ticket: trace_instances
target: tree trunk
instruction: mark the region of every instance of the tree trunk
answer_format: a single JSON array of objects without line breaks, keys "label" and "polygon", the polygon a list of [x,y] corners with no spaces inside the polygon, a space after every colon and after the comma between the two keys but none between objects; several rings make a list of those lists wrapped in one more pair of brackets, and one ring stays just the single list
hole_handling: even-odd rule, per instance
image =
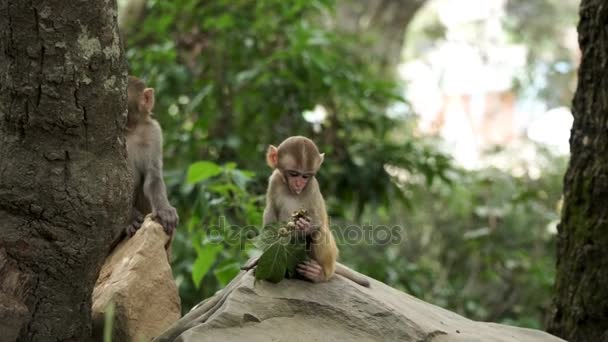
[{"label": "tree trunk", "polygon": [[428,0],[339,0],[336,6],[336,20],[334,24],[341,30],[358,35],[371,34],[373,39],[369,52],[382,66],[390,68],[396,66],[400,61],[407,28],[417,11],[425,4]]},{"label": "tree trunk", "polygon": [[126,119],[126,66],[118,36],[115,0],[64,1],[60,0],[0,0],[0,341],[86,341],[90,336],[91,294],[101,264],[115,235],[126,223],[131,194],[129,185],[132,181],[127,167],[124,134]]},{"label": "tree trunk", "polygon": [[561,222],[559,226],[556,287],[553,317],[550,323],[549,331],[569,341],[608,341],[608,243],[608,150],[608,33],[608,8],[603,0],[583,0],[580,7],[579,38],[582,56],[577,90],[573,102],[574,121],[570,139],[571,158],[564,182],[564,204]]}]

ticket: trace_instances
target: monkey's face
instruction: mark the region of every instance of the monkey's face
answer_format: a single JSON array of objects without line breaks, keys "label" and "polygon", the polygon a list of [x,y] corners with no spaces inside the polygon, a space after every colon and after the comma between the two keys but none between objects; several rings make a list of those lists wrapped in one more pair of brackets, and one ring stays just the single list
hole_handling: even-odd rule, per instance
[{"label": "monkey's face", "polygon": [[283,172],[285,178],[286,178],[288,186],[291,192],[299,195],[306,187],[309,181],[314,175],[313,173],[305,173],[295,170],[288,169]]},{"label": "monkey's face", "polygon": [[304,191],[310,181],[315,175],[322,163],[324,158],[324,154],[320,153],[314,142],[307,138],[299,136],[294,136],[287,139],[280,144],[278,148],[272,145],[269,146],[266,156],[267,163],[271,168],[279,170],[285,183],[286,183],[291,193],[298,195]]},{"label": "monkey's face", "polygon": [[155,99],[153,88],[147,88],[144,82],[135,77],[131,76],[130,75],[127,89],[128,111],[128,121],[131,125],[135,124],[140,120],[150,115],[154,107]]},{"label": "monkey's face", "polygon": [[316,159],[318,158],[318,153],[314,154],[305,155],[301,153],[294,153],[290,154],[282,154],[278,161],[278,168],[281,172],[285,181],[286,182],[291,193],[298,195],[305,190],[311,178],[313,178],[318,170],[319,163]]}]

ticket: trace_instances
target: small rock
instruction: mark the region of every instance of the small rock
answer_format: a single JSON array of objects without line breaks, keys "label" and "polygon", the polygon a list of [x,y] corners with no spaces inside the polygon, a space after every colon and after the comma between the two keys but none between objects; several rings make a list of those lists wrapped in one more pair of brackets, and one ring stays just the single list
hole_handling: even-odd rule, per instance
[{"label": "small rock", "polygon": [[104,313],[110,303],[114,303],[115,309],[113,341],[148,341],[157,336],[179,319],[181,315],[181,304],[176,284],[173,278],[165,247],[168,243],[169,239],[159,224],[147,218],[137,232],[132,238],[123,240],[106,259],[101,271],[93,292],[93,327],[95,340],[102,341],[104,320]]}]

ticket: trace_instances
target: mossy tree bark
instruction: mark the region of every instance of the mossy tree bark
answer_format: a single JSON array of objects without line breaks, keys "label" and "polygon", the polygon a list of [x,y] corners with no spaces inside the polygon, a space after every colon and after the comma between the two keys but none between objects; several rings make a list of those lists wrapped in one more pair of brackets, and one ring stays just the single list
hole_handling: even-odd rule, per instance
[{"label": "mossy tree bark", "polygon": [[556,289],[554,303],[555,307],[549,331],[569,341],[608,341],[608,143],[608,8],[604,0],[583,0],[580,5],[579,40],[582,56],[577,90],[573,102],[574,122],[570,138],[571,158],[564,182],[564,204],[561,222],[559,226]]},{"label": "mossy tree bark", "polygon": [[126,119],[126,66],[118,35],[115,0],[64,1],[60,0],[0,0],[0,304],[0,341],[86,341],[90,334],[91,293],[102,262],[114,237],[126,221],[131,179],[127,165],[124,135]]}]

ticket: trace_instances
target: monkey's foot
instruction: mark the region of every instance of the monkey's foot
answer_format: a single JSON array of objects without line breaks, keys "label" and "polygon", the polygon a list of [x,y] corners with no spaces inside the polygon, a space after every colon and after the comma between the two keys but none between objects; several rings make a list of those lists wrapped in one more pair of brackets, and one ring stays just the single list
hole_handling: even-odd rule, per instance
[{"label": "monkey's foot", "polygon": [[325,280],[324,272],[320,265],[316,261],[311,259],[311,260],[298,264],[297,269],[298,273],[307,279],[315,283],[322,282]]},{"label": "monkey's foot", "polygon": [[139,216],[135,216],[132,221],[131,224],[126,227],[125,231],[128,237],[132,237],[139,229],[143,223],[144,217],[140,215]]}]

